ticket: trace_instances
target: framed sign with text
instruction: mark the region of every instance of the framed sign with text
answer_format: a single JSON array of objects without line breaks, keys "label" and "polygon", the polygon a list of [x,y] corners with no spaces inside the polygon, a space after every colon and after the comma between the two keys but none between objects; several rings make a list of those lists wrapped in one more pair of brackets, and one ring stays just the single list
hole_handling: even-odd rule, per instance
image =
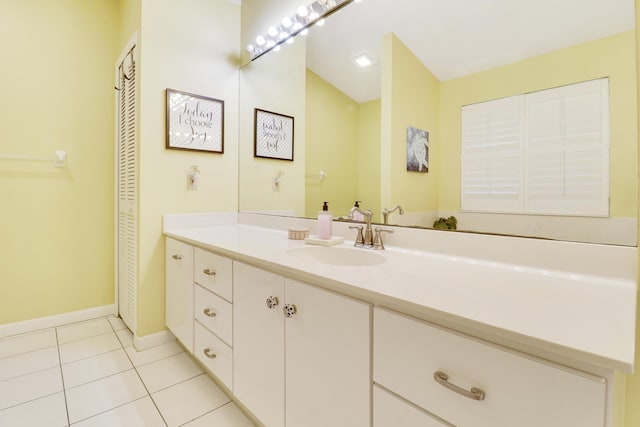
[{"label": "framed sign with text", "polygon": [[256,108],[254,120],[254,157],[258,157],[293,161],[294,137],[293,133],[294,129],[294,117],[284,115]]},{"label": "framed sign with text", "polygon": [[194,150],[220,153],[224,153],[224,101],[166,88],[166,149]]}]

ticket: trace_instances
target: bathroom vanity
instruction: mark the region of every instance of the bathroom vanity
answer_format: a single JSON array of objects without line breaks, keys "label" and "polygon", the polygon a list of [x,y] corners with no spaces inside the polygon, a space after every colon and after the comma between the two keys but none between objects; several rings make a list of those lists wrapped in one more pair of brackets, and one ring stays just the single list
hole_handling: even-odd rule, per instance
[{"label": "bathroom vanity", "polygon": [[620,386],[619,376],[633,370],[636,301],[635,248],[441,232],[400,229],[386,239],[384,252],[352,247],[354,234],[345,224],[334,223],[334,234],[346,237],[345,243],[334,247],[318,247],[287,239],[287,227],[307,224],[313,231],[314,221],[238,213],[202,215],[165,215],[166,255],[166,324],[180,342],[265,426],[369,426],[380,427],[427,426],[612,427],[615,416],[614,398]]}]

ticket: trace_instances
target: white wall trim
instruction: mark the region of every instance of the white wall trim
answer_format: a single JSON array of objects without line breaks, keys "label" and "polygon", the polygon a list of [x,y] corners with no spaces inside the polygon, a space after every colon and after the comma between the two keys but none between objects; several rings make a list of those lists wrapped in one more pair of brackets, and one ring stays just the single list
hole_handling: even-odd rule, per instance
[{"label": "white wall trim", "polygon": [[160,332],[140,337],[134,334],[133,341],[134,348],[138,351],[142,351],[164,344],[169,343],[176,340],[176,338],[169,330],[165,330]]},{"label": "white wall trim", "polygon": [[2,325],[0,325],[0,338],[55,327],[71,323],[79,322],[112,315],[116,314],[114,303],[109,305],[101,306],[83,310],[67,313],[39,318],[18,322]]}]

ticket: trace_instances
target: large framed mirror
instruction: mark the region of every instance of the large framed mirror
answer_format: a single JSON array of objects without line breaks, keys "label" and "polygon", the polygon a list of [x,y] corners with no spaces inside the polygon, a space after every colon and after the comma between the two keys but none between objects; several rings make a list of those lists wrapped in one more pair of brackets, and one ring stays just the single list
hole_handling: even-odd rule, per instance
[{"label": "large framed mirror", "polygon": [[[371,208],[376,222],[385,223],[384,209],[403,206],[403,216],[397,210],[385,217],[388,224],[430,228],[440,218],[456,217],[458,230],[633,246],[637,244],[637,120],[636,56],[633,0],[543,0],[532,2],[493,1],[489,2],[404,0],[400,2],[365,0],[350,4],[328,18],[324,26],[312,28],[307,36],[244,65],[240,72],[239,210],[314,218],[323,201],[328,201],[335,216],[345,218],[356,200],[364,208]],[[461,172],[462,108],[467,105],[555,88],[600,78],[608,78],[609,136],[608,166],[609,194],[608,215],[544,215],[467,211],[461,209]],[[294,117],[295,161],[287,162],[253,157],[255,107]],[[288,0],[242,0],[244,44],[297,9],[298,4]],[[428,132],[428,172],[407,171],[407,159],[410,155],[409,127]],[[374,65],[362,69],[353,62],[357,54],[367,53]]]}]

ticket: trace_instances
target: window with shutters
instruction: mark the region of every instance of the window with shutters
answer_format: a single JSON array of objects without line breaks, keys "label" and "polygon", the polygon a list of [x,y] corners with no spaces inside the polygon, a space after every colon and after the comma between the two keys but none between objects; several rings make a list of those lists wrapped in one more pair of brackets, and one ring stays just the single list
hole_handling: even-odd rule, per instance
[{"label": "window with shutters", "polygon": [[609,81],[604,78],[466,106],[462,110],[461,207],[463,211],[586,216],[609,216]]}]

